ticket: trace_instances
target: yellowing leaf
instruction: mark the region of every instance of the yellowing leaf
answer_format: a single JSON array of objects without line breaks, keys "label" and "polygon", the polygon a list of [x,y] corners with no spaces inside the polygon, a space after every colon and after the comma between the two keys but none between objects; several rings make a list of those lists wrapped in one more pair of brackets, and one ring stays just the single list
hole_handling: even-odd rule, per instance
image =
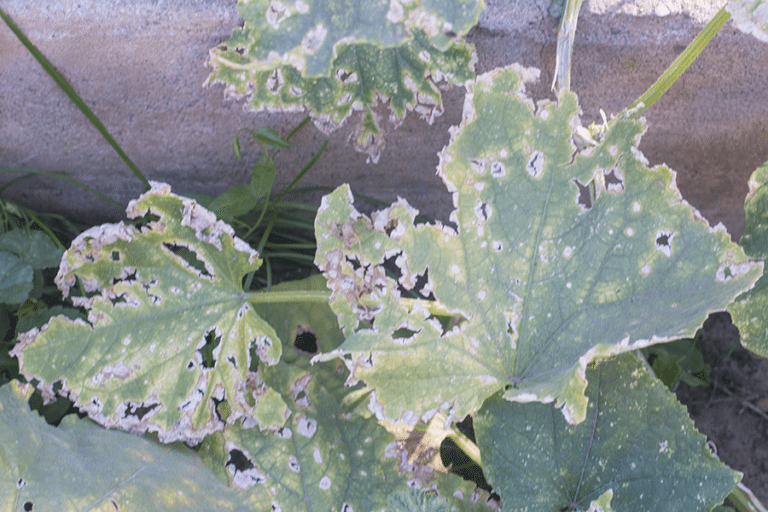
[{"label": "yellowing leaf", "polygon": [[[56,282],[66,298],[78,277],[88,292],[96,292],[92,297],[73,297],[73,302],[88,309],[88,323],[59,316],[41,328],[21,335],[13,353],[19,357],[20,372],[41,382],[44,395],[52,396],[54,383],[61,380],[63,393],[102,425],[134,432],[156,431],[163,442],[182,440],[195,442],[224,426],[216,413],[216,404],[226,399],[232,411],[227,419],[230,423],[243,415],[254,416],[266,388],[258,374],[251,371],[251,350],[266,364],[277,364],[282,346],[274,331],[246,302],[242,286],[243,276],[261,265],[257,253],[234,235],[234,230],[195,202],[172,194],[168,185],[152,182],[152,189],[128,207],[128,217],[157,216],[140,229],[122,223],[97,226],[82,233],[64,255]],[[260,411],[263,417],[271,416],[268,411]]]},{"label": "yellowing leaf", "polygon": [[[713,228],[678,194],[674,172],[661,165],[649,170],[637,148],[644,126],[623,114],[604,129],[591,131],[597,145],[580,145],[577,101],[574,93],[561,94],[560,104],[534,104],[525,94],[523,82],[535,79],[539,71],[515,65],[480,76],[469,88],[462,125],[452,130],[452,141],[440,155],[439,173],[454,197],[456,230],[440,225],[414,225],[416,211],[403,200],[369,218],[355,211],[347,185],[324,198],[315,225],[319,245],[316,261],[323,269],[333,292],[331,304],[348,339],[339,349],[318,359],[342,356],[356,379],[376,389],[370,407],[381,417],[411,421],[434,410],[452,410],[457,418],[476,411],[486,398],[503,389],[505,399],[521,402],[556,402],[570,424],[583,421],[587,407],[585,370],[593,360],[694,334],[709,312],[725,307],[736,295],[751,287],[761,274],[761,265],[751,263],[723,230]],[[420,301],[405,298],[404,290],[419,291]],[[387,276],[394,266],[397,279]]]}]

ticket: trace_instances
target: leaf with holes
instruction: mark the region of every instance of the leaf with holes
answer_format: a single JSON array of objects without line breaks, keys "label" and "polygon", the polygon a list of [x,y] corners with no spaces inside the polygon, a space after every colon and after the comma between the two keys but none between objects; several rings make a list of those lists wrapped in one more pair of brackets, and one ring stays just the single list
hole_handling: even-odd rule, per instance
[{"label": "leaf with holes", "polygon": [[589,402],[586,421],[576,426],[570,425],[551,405],[510,403],[497,395],[487,400],[478,413],[474,425],[486,477],[501,498],[505,510],[585,510],[595,501],[602,505],[610,504],[613,510],[656,510],[675,511],[710,510],[728,495],[740,479],[740,474],[723,465],[706,447],[706,438],[696,430],[685,409],[635,354],[623,354],[591,366],[587,371]]},{"label": "leaf with holes", "polygon": [[322,77],[305,76],[296,67],[286,64],[267,70],[248,69],[249,58],[240,56],[227,45],[225,50],[214,50],[208,63],[214,69],[206,84],[224,83],[227,87],[226,94],[237,99],[247,97],[250,109],[256,112],[278,109],[288,111],[309,109],[317,127],[327,134],[338,128],[356,111],[363,111],[363,118],[355,129],[353,142],[359,150],[366,153],[376,162],[385,144],[380,115],[373,110],[379,104],[387,103],[393,114],[392,120],[397,126],[409,110],[413,111],[430,124],[443,112],[441,90],[450,84],[462,82],[473,77],[475,57],[471,46],[459,40],[443,50],[436,48],[422,31],[416,30],[412,40],[391,48],[365,43],[341,44],[333,63],[333,71]]},{"label": "leaf with holes", "polygon": [[231,38],[221,47],[211,51],[214,57],[223,62],[230,61],[242,70],[271,71],[283,65],[290,65],[309,78],[331,76],[334,60],[342,53],[341,48],[350,42],[367,44],[385,48],[396,47],[412,40],[416,31],[424,32],[432,45],[441,50],[447,49],[457,34],[465,34],[475,25],[484,6],[482,0],[448,0],[428,1],[420,0],[383,2],[376,0],[355,1],[333,0],[306,3],[300,0],[292,4],[274,0],[239,0],[237,8],[245,23],[242,29],[235,30]]},{"label": "leaf with holes", "polygon": [[[524,82],[538,78],[538,71],[516,65],[487,73],[469,85],[463,120],[440,155],[438,171],[453,196],[456,210],[450,215],[458,230],[442,225],[413,225],[416,211],[402,200],[368,218],[355,210],[348,186],[343,186],[324,198],[316,219],[317,263],[324,271],[332,291],[331,304],[348,339],[339,349],[318,359],[343,357],[353,376],[376,389],[369,406],[382,418],[412,421],[436,410],[450,410],[460,418],[477,410],[486,398],[503,389],[505,399],[521,402],[556,402],[570,423],[582,422],[587,410],[585,369],[595,359],[694,334],[709,312],[723,308],[759,278],[762,266],[748,262],[742,250],[730,241],[725,229],[714,229],[678,194],[674,172],[661,165],[649,170],[637,146],[644,127],[623,114],[593,134],[600,143],[585,144],[575,94],[562,94],[559,105],[540,103],[537,109],[525,95]],[[423,299],[403,299],[403,290],[417,290]],[[397,280],[386,275],[389,262],[395,265]]]},{"label": "leaf with holes", "polygon": [[132,510],[161,510],[171,512],[210,510],[244,510],[244,494],[217,481],[195,453],[184,446],[163,446],[150,440],[121,432],[106,430],[88,420],[80,420],[74,415],[67,416],[58,428],[51,426],[26,404],[27,396],[13,384],[0,387],[0,450],[3,454],[0,470],[0,511],[66,512]]},{"label": "leaf with holes", "polygon": [[122,223],[97,226],[82,233],[63,256],[56,282],[66,298],[78,279],[90,296],[72,298],[75,305],[87,308],[89,323],[57,316],[41,328],[21,335],[12,355],[18,355],[21,374],[38,380],[45,397],[52,399],[54,383],[61,382],[62,392],[102,425],[132,432],[156,431],[163,442],[181,440],[196,442],[223,425],[214,407],[225,398],[231,406],[230,423],[242,415],[270,417],[270,412],[259,406],[263,398],[268,409],[285,407],[268,392],[255,371],[256,359],[269,365],[278,363],[282,346],[274,331],[246,302],[242,286],[242,277],[262,264],[256,252],[234,235],[233,229],[193,201],[170,193],[170,186],[152,181],[152,189],[128,206],[128,218],[155,217],[140,229]]},{"label": "leaf with holes", "polygon": [[[399,459],[399,453],[395,448],[393,436],[377,423],[376,418],[350,414],[356,403],[359,386],[354,389],[344,388],[344,367],[326,363],[310,365],[308,357],[302,355],[291,364],[282,363],[265,371],[265,378],[272,388],[278,391],[289,406],[291,413],[283,428],[274,433],[251,428],[248,422],[231,426],[206,438],[200,452],[212,467],[226,467],[225,476],[233,487],[244,489],[253,503],[271,504],[273,510],[305,511],[310,510],[364,511],[386,509],[390,494],[409,492],[407,473],[414,470]],[[463,498],[468,498],[467,487],[461,489]],[[428,472],[430,478],[441,478]],[[418,477],[410,483],[422,481]],[[458,489],[450,486],[450,493]]]},{"label": "leaf with holes", "polygon": [[[768,357],[768,291],[768,276],[764,275],[753,288],[740,296],[728,307],[734,324],[738,327],[743,345],[750,350],[764,357]],[[745,201],[746,226],[745,233],[740,242],[746,254],[756,261],[766,262],[768,258],[768,161],[767,161],[753,173],[749,181],[749,192]]]}]

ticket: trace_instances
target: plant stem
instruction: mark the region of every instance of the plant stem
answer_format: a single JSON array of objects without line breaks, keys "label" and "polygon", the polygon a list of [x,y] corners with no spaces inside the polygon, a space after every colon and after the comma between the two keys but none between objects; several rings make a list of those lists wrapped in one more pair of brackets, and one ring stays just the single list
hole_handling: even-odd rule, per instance
[{"label": "plant stem", "polygon": [[[465,435],[453,427],[447,430],[450,432],[446,437],[452,440],[462,452],[463,452],[477,465],[482,468],[481,457],[478,446]],[[438,421],[444,424],[447,419],[443,414],[439,413],[434,416],[433,421]]]},{"label": "plant stem", "polygon": [[558,92],[570,90],[570,80],[571,62],[578,17],[583,0],[566,0],[565,10],[561,20],[558,36],[556,60],[556,74],[553,80],[552,89]]},{"label": "plant stem", "polygon": [[630,115],[635,118],[659,99],[694,61],[723,25],[731,16],[724,6],[718,13],[651,87],[637,100],[629,107],[630,111],[642,103],[644,105]]}]

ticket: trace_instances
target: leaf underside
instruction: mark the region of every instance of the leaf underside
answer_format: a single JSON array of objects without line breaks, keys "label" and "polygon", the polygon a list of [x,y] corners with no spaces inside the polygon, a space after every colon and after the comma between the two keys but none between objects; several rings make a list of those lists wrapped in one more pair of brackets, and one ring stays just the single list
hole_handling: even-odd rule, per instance
[{"label": "leaf underside", "polygon": [[[353,375],[376,390],[369,406],[382,418],[412,420],[431,411],[452,409],[457,418],[475,412],[486,398],[503,389],[507,400],[557,402],[570,423],[582,422],[587,410],[585,369],[591,360],[694,334],[709,312],[725,307],[736,295],[751,287],[761,274],[760,265],[749,263],[742,250],[730,241],[725,229],[714,229],[681,197],[675,183],[675,173],[662,165],[649,170],[637,147],[644,126],[623,114],[610,122],[598,145],[588,147],[576,133],[578,105],[574,93],[563,93],[558,104],[540,104],[535,114],[533,102],[525,96],[523,82],[536,79],[539,71],[515,65],[480,76],[469,88],[463,120],[440,157],[438,172],[454,196],[456,230],[440,225],[413,225],[416,212],[403,199],[369,218],[355,211],[347,185],[324,198],[316,220],[317,264],[323,269],[333,292],[331,304],[348,339],[338,350],[319,358],[343,357]],[[433,300],[455,317],[447,323],[428,312],[429,303],[416,304],[401,300],[401,287]],[[387,263],[397,266],[398,280],[387,276]]]},{"label": "leaf underside", "polygon": [[658,510],[675,511],[710,510],[731,492],[742,476],[718,460],[705,445],[706,438],[696,430],[686,411],[634,354],[621,354],[587,369],[589,403],[585,421],[577,426],[569,425],[551,405],[511,403],[496,396],[488,400],[480,410],[474,423],[478,446],[482,454],[484,473],[501,498],[505,510],[586,510],[592,501],[610,491],[612,510]]},{"label": "leaf underside", "polygon": [[[753,288],[738,297],[728,308],[734,324],[738,327],[743,345],[750,350],[764,357],[768,357],[768,277],[764,274]],[[749,192],[745,201],[746,226],[745,233],[740,242],[746,254],[754,260],[765,262],[768,258],[768,160],[753,173],[749,181]]]},{"label": "leaf underside", "polygon": [[42,328],[21,335],[13,353],[19,357],[20,370],[28,379],[37,378],[44,395],[52,399],[54,383],[62,382],[62,392],[102,425],[137,433],[155,430],[163,442],[179,440],[195,442],[223,426],[215,411],[216,402],[227,399],[233,410],[230,422],[243,415],[255,417],[261,396],[268,392],[257,373],[250,368],[257,365],[252,353],[265,364],[277,364],[282,347],[274,331],[243,298],[242,277],[261,265],[257,253],[235,236],[232,228],[192,201],[172,194],[168,185],[152,182],[152,189],[128,206],[128,217],[157,216],[140,229],[122,223],[97,226],[82,233],[65,254],[56,281],[65,298],[79,277],[87,292],[96,292],[90,297],[73,297],[74,304],[87,308],[89,323],[58,315]]}]

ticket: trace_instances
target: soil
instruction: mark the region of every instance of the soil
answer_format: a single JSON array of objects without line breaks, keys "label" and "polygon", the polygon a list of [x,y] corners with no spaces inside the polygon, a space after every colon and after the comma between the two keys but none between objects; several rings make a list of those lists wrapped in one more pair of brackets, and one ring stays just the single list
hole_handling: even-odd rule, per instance
[{"label": "soil", "polygon": [[696,426],[715,446],[718,457],[732,468],[743,473],[743,482],[766,505],[768,501],[768,360],[747,350],[740,345],[738,329],[732,324],[730,315],[724,312],[711,315],[704,324],[704,335],[700,345],[704,360],[709,369],[710,387],[693,387],[681,382],[676,392],[679,401],[687,406],[690,415]]}]

